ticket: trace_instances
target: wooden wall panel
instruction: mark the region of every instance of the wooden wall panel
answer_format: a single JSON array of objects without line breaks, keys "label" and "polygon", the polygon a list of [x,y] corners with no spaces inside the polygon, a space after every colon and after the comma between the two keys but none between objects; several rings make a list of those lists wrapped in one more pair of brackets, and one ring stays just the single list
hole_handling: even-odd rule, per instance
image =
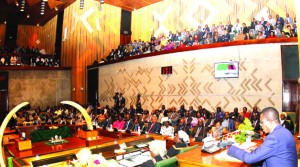
[{"label": "wooden wall panel", "polygon": [[6,28],[6,24],[0,24],[0,46],[4,45],[5,35]]},{"label": "wooden wall panel", "polygon": [[86,75],[87,77],[86,67],[92,64],[95,60],[99,61],[108,55],[112,48],[117,48],[120,42],[120,32],[121,12],[120,8],[105,4],[100,6],[99,1],[85,1],[83,10],[79,8],[79,1],[75,1],[72,5],[65,9],[64,16],[64,20],[62,37],[63,41],[62,46],[61,63],[63,66],[72,67],[72,91],[72,100],[77,101],[83,104],[86,102]]},{"label": "wooden wall panel", "polygon": [[225,24],[230,20],[234,24],[238,17],[241,23],[245,22],[248,26],[253,17],[257,17],[260,20],[263,15],[266,21],[267,17],[270,13],[275,19],[275,15],[278,14],[285,19],[287,13],[289,13],[292,18],[296,17],[294,0],[287,0],[283,1],[277,0],[221,0],[183,0],[165,0],[160,2],[159,2],[132,12],[132,39],[141,39],[149,41],[150,35],[153,34],[157,35],[162,32],[166,33],[170,30],[174,32],[178,30],[194,28],[194,30],[200,25],[208,24],[210,26],[213,24],[219,25],[219,21]]},{"label": "wooden wall panel", "polygon": [[17,45],[21,47],[23,46],[25,47],[29,46],[30,47],[36,47],[40,49],[38,50],[45,49],[46,53],[46,54],[50,54],[53,55],[55,51],[56,28],[57,22],[57,16],[56,16],[46,24],[43,26],[38,26],[20,25],[18,26]]},{"label": "wooden wall panel", "polygon": [[9,70],[9,86],[8,90],[9,94],[9,106],[10,110],[16,105],[26,101],[30,103],[33,108],[40,106],[43,110],[48,106],[53,106],[60,105],[60,102],[64,100],[71,100],[71,88],[70,90],[71,82],[71,74],[70,70],[54,70],[50,71],[34,70],[24,70],[26,71],[18,70]]}]

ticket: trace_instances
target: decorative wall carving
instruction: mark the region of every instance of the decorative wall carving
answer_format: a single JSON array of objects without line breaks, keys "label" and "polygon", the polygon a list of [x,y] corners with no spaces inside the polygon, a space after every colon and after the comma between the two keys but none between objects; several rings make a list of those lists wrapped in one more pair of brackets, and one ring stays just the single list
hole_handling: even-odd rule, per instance
[{"label": "decorative wall carving", "polygon": [[18,70],[16,71],[9,71],[9,108],[12,109],[15,105],[28,101],[32,107],[36,107],[40,106],[43,110],[48,106],[52,106],[59,105],[61,101],[66,100],[71,100],[71,87],[70,89],[71,81],[71,72],[66,70],[42,71],[31,70],[25,71]]},{"label": "decorative wall carving", "polygon": [[[136,97],[139,92],[142,96],[141,98],[143,109],[150,109],[159,108],[163,103],[169,107],[174,106],[178,108],[181,104],[197,107],[201,105],[209,110],[214,111],[218,105],[227,111],[232,111],[235,106],[241,108],[245,106],[251,109],[256,105],[260,108],[268,106],[272,106],[281,110],[282,106],[282,79],[281,56],[280,44],[260,44],[256,45],[249,45],[225,47],[181,52],[133,60],[99,67],[99,97],[101,105],[113,105],[113,95],[117,92],[122,92],[126,100],[127,108],[131,104],[136,104]],[[239,78],[228,78],[214,79],[214,62],[239,61]],[[164,66],[173,66],[173,74],[168,76],[160,74],[160,68]]]}]

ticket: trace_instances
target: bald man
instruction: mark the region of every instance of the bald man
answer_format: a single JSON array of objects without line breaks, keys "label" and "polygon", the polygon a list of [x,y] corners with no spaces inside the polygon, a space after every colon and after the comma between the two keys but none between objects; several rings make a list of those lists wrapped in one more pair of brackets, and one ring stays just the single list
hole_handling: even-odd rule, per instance
[{"label": "bald man", "polygon": [[250,153],[243,150],[234,146],[232,146],[228,149],[227,153],[231,156],[241,160],[248,164],[252,164],[261,162],[263,167],[272,167],[276,166],[287,167],[298,167],[297,160],[296,143],[290,131],[285,128],[281,126],[279,119],[279,113],[275,108],[271,107],[266,107],[268,108],[263,109],[261,113],[260,120],[260,124],[262,128],[265,133],[269,133],[265,139],[261,146],[260,146]]}]

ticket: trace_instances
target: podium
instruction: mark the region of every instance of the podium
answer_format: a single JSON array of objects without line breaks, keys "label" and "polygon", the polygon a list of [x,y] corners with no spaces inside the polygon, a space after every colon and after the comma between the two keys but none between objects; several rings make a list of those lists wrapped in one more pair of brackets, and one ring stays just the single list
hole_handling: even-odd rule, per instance
[{"label": "podium", "polygon": [[88,131],[82,130],[78,130],[78,137],[86,139],[92,138],[90,139],[97,138],[98,134],[98,131],[96,130],[86,130]]},{"label": "podium", "polygon": [[19,152],[20,151],[32,149],[32,145],[31,140],[27,139],[25,140],[15,139],[15,140],[17,144]]}]

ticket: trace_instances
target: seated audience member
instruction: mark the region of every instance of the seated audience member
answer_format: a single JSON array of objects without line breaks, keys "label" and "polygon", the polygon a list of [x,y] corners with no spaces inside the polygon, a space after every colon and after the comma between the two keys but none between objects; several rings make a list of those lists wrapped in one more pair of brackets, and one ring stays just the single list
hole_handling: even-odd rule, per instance
[{"label": "seated audience member", "polygon": [[105,119],[102,123],[102,127],[112,127],[113,121],[113,120],[110,114],[106,113],[108,114],[105,114]]},{"label": "seated audience member", "polygon": [[118,130],[122,130],[124,128],[125,122],[123,119],[123,116],[122,115],[118,115],[118,119],[113,123],[112,127],[118,129]]},{"label": "seated audience member", "polygon": [[182,118],[179,120],[179,124],[175,127],[175,134],[179,133],[177,132],[181,130],[187,132],[185,133],[190,134],[190,131],[189,126],[186,125],[185,120],[186,119]]},{"label": "seated audience member", "polygon": [[269,36],[267,37],[270,38],[277,38],[277,36],[276,36],[274,31],[271,31]]},{"label": "seated audience member", "polygon": [[161,127],[161,125],[158,121],[157,123],[157,118],[158,117],[155,116],[151,117],[151,123],[150,121],[146,130],[148,133],[160,133]]},{"label": "seated audience member", "polygon": [[280,124],[287,129],[292,133],[294,132],[293,123],[290,119],[288,122],[287,118],[287,114],[284,112],[283,111],[280,115]]},{"label": "seated audience member", "polygon": [[244,113],[242,112],[240,113],[239,114],[237,121],[238,122],[243,123],[245,118]]},{"label": "seated audience member", "polygon": [[230,119],[229,114],[229,112],[225,112],[225,117],[223,121],[222,122],[221,126],[222,128],[226,128],[228,132],[233,132],[234,130],[234,122],[236,122],[232,119]]},{"label": "seated audience member", "polygon": [[251,113],[250,114],[250,122],[253,118],[253,116],[254,114],[258,116],[258,121],[260,118],[260,114],[258,110],[258,107],[256,106],[254,106]]},{"label": "seated audience member", "polygon": [[254,129],[254,132],[259,133],[261,129],[259,119],[259,117],[257,113],[254,113],[253,116],[254,117],[250,120],[252,125]]},{"label": "seated audience member", "polygon": [[258,31],[258,35],[256,39],[265,39],[265,37],[262,32],[263,31]]},{"label": "seated audience member", "polygon": [[222,112],[221,107],[217,107],[217,110],[215,116],[217,120],[221,120],[222,121],[223,120],[225,115],[223,111]]},{"label": "seated audience member", "polygon": [[235,121],[237,121],[239,114],[238,109],[236,106],[233,111],[233,113],[232,111],[229,115],[229,117]]},{"label": "seated audience member", "polygon": [[217,122],[216,120],[215,126],[211,128],[211,130],[213,137],[217,137],[215,138],[222,136],[223,130],[222,126],[221,128],[221,123],[219,119]]},{"label": "seated audience member", "polygon": [[226,28],[225,33],[222,37],[222,41],[225,42],[229,42],[230,40],[230,35],[228,30]]},{"label": "seated audience member", "polygon": [[174,44],[170,38],[168,41],[168,42],[165,47],[164,50],[170,50],[174,49]]},{"label": "seated audience member", "polygon": [[193,137],[195,141],[199,141],[202,142],[202,139],[205,138],[207,133],[205,127],[204,128],[204,123],[202,119],[199,119],[198,121],[198,125],[193,128],[191,135],[191,137]]},{"label": "seated audience member", "polygon": [[134,122],[130,119],[130,115],[129,114],[125,114],[125,121],[124,130],[130,130],[131,131],[134,127]]},{"label": "seated audience member", "polygon": [[186,46],[183,41],[184,40],[180,40],[179,46],[176,48],[185,48]]},{"label": "seated audience member", "polygon": [[245,33],[244,41],[245,40],[249,40],[253,39],[252,35],[251,37],[248,31],[247,33]]},{"label": "seated audience member", "polygon": [[290,33],[290,37],[297,37],[297,33],[296,33],[295,29],[291,29]]},{"label": "seated audience member", "polygon": [[206,121],[205,126],[208,127],[213,127],[215,125],[216,119],[215,114],[216,113],[212,112],[210,118],[206,119]]},{"label": "seated audience member", "polygon": [[153,167],[155,163],[164,159],[170,158],[175,156],[178,155],[178,154],[180,150],[181,149],[188,146],[189,142],[189,136],[183,131],[179,131],[178,136],[177,134],[174,138],[174,145],[168,149],[166,155],[165,154],[165,150],[167,150],[159,145],[161,144],[156,141],[153,141],[149,143],[149,148],[152,159],[145,162],[140,166],[143,167]]},{"label": "seated audience member", "polygon": [[190,116],[190,112],[189,111],[185,111],[184,117],[183,118],[185,122],[186,126],[188,126],[190,128],[191,127],[192,117]]},{"label": "seated audience member", "polygon": [[171,109],[171,111],[172,112],[168,113],[168,117],[171,122],[173,127],[176,126],[177,126],[180,116],[176,110],[177,109],[173,106]]},{"label": "seated audience member", "polygon": [[268,167],[266,166],[275,167],[297,167],[298,163],[296,143],[294,138],[292,134],[285,128],[280,125],[279,114],[275,108],[271,107],[267,107],[261,111],[260,122],[262,128],[265,133],[270,133],[266,137],[261,145],[254,150],[249,150],[251,149],[244,150],[233,145],[227,150],[227,154],[240,160],[248,164],[255,164],[258,166]]},{"label": "seated audience member", "polygon": [[243,107],[243,111],[242,112],[244,113],[244,117],[250,119],[250,111],[249,113],[247,107]]},{"label": "seated audience member", "polygon": [[170,126],[170,123],[167,117],[166,117],[162,119],[163,126],[161,128],[160,134],[164,135],[165,136],[169,136],[173,137],[174,135],[174,127]]},{"label": "seated audience member", "polygon": [[144,131],[144,123],[140,120],[138,116],[136,117],[135,117],[133,121],[134,124],[133,127],[134,125],[133,130],[137,132],[138,132],[139,128],[141,133],[142,132]]}]

